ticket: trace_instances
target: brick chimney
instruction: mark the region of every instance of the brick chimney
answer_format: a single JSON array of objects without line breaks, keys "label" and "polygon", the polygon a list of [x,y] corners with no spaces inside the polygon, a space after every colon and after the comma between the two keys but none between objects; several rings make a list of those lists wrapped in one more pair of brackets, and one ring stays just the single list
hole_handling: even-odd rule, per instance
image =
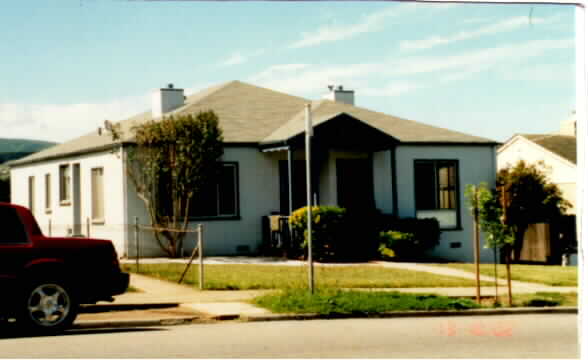
[{"label": "brick chimney", "polygon": [[575,137],[577,132],[576,126],[577,122],[577,119],[575,111],[574,111],[571,116],[567,119],[561,122],[560,127],[560,131],[558,132],[562,135],[573,136]]},{"label": "brick chimney", "polygon": [[167,88],[163,88],[155,90],[152,94],[152,118],[159,118],[167,113],[176,109],[184,105],[184,89],[178,89],[174,88],[173,84],[169,84]]}]

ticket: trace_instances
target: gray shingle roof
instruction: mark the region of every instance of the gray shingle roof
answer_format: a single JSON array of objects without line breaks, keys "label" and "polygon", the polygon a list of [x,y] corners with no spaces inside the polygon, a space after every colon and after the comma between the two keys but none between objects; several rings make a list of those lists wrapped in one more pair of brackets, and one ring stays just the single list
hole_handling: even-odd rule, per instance
[{"label": "gray shingle roof", "polygon": [[[219,116],[219,123],[223,131],[225,143],[268,143],[286,140],[304,131],[304,107],[310,100],[245,83],[238,81],[232,81],[214,86],[187,97],[185,105],[169,113],[175,115],[194,113],[201,111],[213,110]],[[345,113],[378,129],[402,142],[464,143],[497,144],[493,140],[477,137],[400,118],[350,105],[335,102],[328,100],[313,101],[313,118],[315,124],[328,121],[340,114]],[[97,130],[80,137],[44,150],[13,162],[9,165],[16,165],[63,157],[70,155],[97,151],[111,147],[116,144],[108,133],[98,134]],[[151,110],[119,122],[123,134],[122,141],[129,142],[133,141],[132,127],[151,120]]]},{"label": "gray shingle roof", "polygon": [[577,144],[576,137],[573,136],[559,135],[531,134],[520,134],[525,138],[562,157],[575,164],[577,164]]},{"label": "gray shingle roof", "polygon": [[[317,125],[330,120],[343,113],[347,114],[381,131],[402,142],[447,143],[491,143],[495,144],[495,141],[481,137],[473,136],[454,131],[428,125],[414,121],[404,119],[358,107],[329,100],[320,100],[312,103],[311,112],[312,110],[313,125]],[[301,110],[289,121],[275,131],[269,136],[262,140],[263,143],[270,143],[288,139],[301,133],[305,130],[304,114],[304,110]]]}]

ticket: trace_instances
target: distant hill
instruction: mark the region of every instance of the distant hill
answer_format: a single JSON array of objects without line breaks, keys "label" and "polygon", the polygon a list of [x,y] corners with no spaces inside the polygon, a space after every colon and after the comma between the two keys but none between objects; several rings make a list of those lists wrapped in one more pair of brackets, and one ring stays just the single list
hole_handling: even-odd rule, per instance
[{"label": "distant hill", "polygon": [[0,138],[0,153],[30,153],[37,152],[46,148],[57,144],[58,143],[37,140],[21,139],[12,139]]},{"label": "distant hill", "polygon": [[28,155],[42,150],[55,145],[58,143],[37,140],[21,139],[10,139],[0,138],[0,164],[10,160],[18,159]]}]

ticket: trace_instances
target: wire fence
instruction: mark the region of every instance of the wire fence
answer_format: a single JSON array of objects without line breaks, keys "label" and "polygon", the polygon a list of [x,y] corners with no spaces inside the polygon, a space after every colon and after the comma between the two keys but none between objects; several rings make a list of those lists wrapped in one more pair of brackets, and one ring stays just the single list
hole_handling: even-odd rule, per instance
[{"label": "wire fence", "polygon": [[[141,259],[162,256],[167,256],[156,239],[155,232],[185,233],[188,238],[194,233],[194,245],[192,249],[188,246],[191,251],[189,260],[183,273],[179,280],[180,284],[184,279],[186,274],[195,259],[198,258],[199,268],[199,288],[204,289],[204,256],[203,252],[204,246],[204,226],[198,223],[194,228],[180,229],[161,227],[140,224],[138,217],[134,217],[133,224],[108,224],[88,218],[80,224],[74,225],[54,222],[49,218],[45,224],[40,225],[42,231],[50,237],[54,236],[75,237],[89,237],[109,239],[113,242],[119,254],[123,254],[128,259],[135,258],[135,271],[140,273]],[[184,241],[179,249],[179,255],[184,256],[186,249],[186,242]]]}]

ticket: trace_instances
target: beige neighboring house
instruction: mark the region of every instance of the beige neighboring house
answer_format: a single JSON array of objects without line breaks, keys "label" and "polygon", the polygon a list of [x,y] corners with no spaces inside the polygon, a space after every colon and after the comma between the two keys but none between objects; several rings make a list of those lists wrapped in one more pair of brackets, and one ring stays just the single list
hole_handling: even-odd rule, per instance
[{"label": "beige neighboring house", "polygon": [[[330,87],[324,98],[316,100],[306,99],[238,81],[230,81],[185,97],[183,90],[171,86],[153,91],[151,109],[118,123],[124,133],[121,141],[114,141],[106,131],[100,129],[11,163],[13,203],[31,207],[44,231],[54,235],[83,234],[111,239],[120,256],[135,256],[137,247],[132,225],[136,216],[141,224],[149,223],[147,214],[126,174],[125,159],[133,145],[132,126],[169,115],[189,114],[212,110],[217,114],[224,136],[224,155],[219,159],[222,169],[220,180],[192,205],[191,228],[199,223],[204,225],[205,255],[221,255],[255,253],[261,244],[263,235],[262,218],[272,214],[288,215],[291,211],[306,204],[304,133],[305,106],[310,103],[314,129],[312,159],[313,198],[319,205],[337,205],[349,208],[375,208],[386,214],[393,214],[403,217],[435,217],[439,220],[443,231],[439,245],[432,251],[433,255],[456,261],[473,261],[473,221],[463,194],[467,184],[494,183],[496,178],[496,141],[397,117],[356,106],[354,92],[340,87]],[[139,244],[140,255],[157,256],[163,254],[150,234],[142,232]],[[188,254],[194,247],[194,235],[184,242],[184,249]],[[490,263],[493,257],[491,249],[483,249],[482,260]]]},{"label": "beige neighboring house", "polygon": [[520,160],[530,163],[535,163],[542,161],[546,166],[546,174],[549,180],[558,186],[561,190],[565,199],[571,203],[573,207],[569,209],[568,214],[576,214],[577,151],[576,138],[576,118],[575,114],[562,122],[558,133],[550,134],[516,134],[497,150],[497,165],[499,170],[509,165],[513,165]]}]

